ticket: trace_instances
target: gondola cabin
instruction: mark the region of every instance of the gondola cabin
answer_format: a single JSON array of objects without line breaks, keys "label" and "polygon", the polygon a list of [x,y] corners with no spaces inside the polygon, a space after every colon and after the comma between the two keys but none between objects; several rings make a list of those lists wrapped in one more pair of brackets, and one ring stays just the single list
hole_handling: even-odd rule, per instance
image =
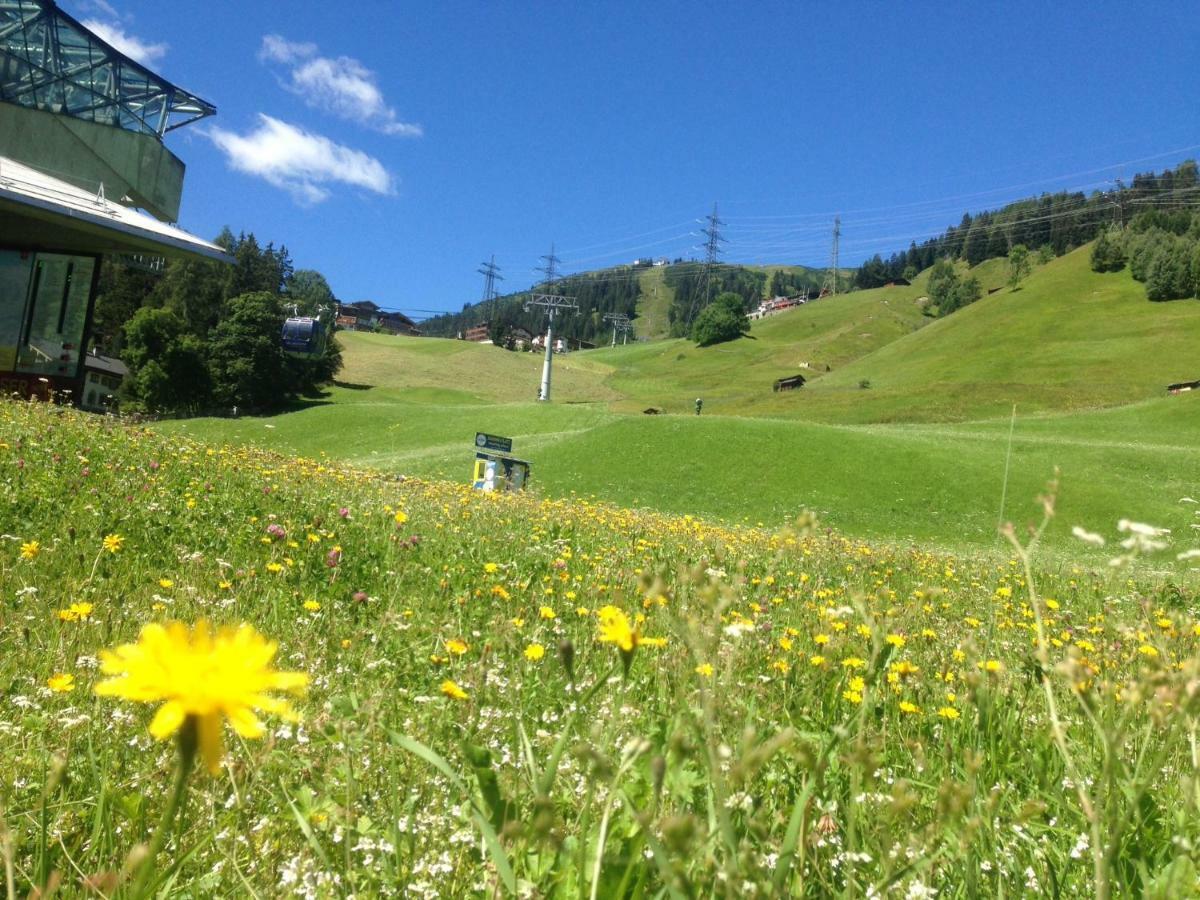
[{"label": "gondola cabin", "polygon": [[290,317],[285,321],[282,331],[282,344],[285,351],[292,355],[305,358],[315,358],[323,355],[327,341],[327,330],[320,318],[304,317]]}]

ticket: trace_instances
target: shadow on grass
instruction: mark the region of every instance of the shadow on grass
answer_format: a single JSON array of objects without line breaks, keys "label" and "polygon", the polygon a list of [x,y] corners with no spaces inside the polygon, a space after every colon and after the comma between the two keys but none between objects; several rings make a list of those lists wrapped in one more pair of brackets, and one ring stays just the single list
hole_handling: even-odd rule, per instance
[{"label": "shadow on grass", "polygon": [[374,385],[347,382],[335,380],[333,383],[336,387],[349,390],[364,391],[374,389]]}]

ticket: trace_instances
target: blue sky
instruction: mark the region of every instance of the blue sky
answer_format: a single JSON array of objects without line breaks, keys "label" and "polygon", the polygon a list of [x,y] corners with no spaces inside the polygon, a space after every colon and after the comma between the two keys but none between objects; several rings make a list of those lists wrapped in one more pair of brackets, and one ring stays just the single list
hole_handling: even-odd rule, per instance
[{"label": "blue sky", "polygon": [[231,2],[227,0],[61,0],[64,9],[96,26],[163,75],[217,105],[218,116],[169,134],[167,144],[188,166],[180,225],[207,238],[227,226],[288,247],[297,267],[321,270],[343,301],[366,299],[414,313],[456,309],[481,297],[480,264],[494,254],[508,291],[525,288],[553,241],[566,271],[580,271],[649,256],[694,256],[701,218],[719,203],[729,262],[827,264],[833,216],[842,215],[842,265],[905,247],[975,211],[1041,191],[1096,188],[1200,154],[1196,107],[1200,86],[1200,21],[1193,3],[1137,3],[629,2],[557,3]]}]

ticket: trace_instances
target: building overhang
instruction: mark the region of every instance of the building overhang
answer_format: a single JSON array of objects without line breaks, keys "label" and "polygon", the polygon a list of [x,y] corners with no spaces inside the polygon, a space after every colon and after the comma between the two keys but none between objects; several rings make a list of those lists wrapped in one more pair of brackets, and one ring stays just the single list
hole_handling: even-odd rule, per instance
[{"label": "building overhang", "polygon": [[88,192],[9,158],[0,157],[0,245],[25,249],[90,254],[129,254],[175,258],[199,258],[231,263],[233,259],[219,246],[147,215]]}]

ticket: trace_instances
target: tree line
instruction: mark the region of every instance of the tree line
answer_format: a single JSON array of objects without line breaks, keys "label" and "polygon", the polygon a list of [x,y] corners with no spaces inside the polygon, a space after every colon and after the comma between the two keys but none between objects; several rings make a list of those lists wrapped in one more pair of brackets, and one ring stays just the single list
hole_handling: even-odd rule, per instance
[{"label": "tree line", "polygon": [[1092,248],[1091,268],[1099,272],[1114,272],[1129,267],[1132,277],[1144,284],[1148,300],[1160,301],[1200,297],[1200,209],[1155,209],[1145,211],[1134,217],[1126,227],[1112,226],[1102,231]]},{"label": "tree line", "polygon": [[295,270],[286,247],[262,246],[253,234],[234,235],[226,228],[214,241],[233,257],[233,265],[207,260],[170,260],[161,274],[152,274],[105,259],[102,265],[93,322],[93,344],[99,352],[119,356],[131,371],[122,385],[120,399],[125,408],[161,414],[192,414],[233,409],[266,410],[278,408],[330,381],[341,368],[341,352],[335,340],[329,340],[322,356],[311,359],[286,355],[280,342],[283,323],[294,308],[301,315],[314,315],[321,311],[331,327],[336,300],[324,276],[313,270]]},{"label": "tree line", "polygon": [[1148,209],[1164,212],[1200,205],[1196,162],[1189,159],[1173,169],[1136,175],[1129,186],[1119,182],[1109,191],[1049,193],[1011,203],[999,209],[974,215],[965,212],[959,224],[946,229],[942,234],[884,258],[877,254],[865,261],[856,274],[855,285],[860,288],[876,288],[898,278],[910,278],[944,258],[962,260],[972,267],[987,259],[1009,256],[1013,247],[1021,245],[1042,256],[1059,255],[1093,240],[1112,225],[1122,227]]},{"label": "tree line", "polygon": [[[552,283],[539,286],[536,291],[571,297],[579,309],[555,319],[556,336],[600,344],[611,332],[611,325],[605,321],[606,314],[623,314],[632,320],[636,318],[640,286],[633,265],[600,272],[566,276]],[[491,301],[465,305],[460,312],[443,314],[422,322],[422,331],[429,336],[454,337],[485,322],[489,324],[489,336],[498,345],[508,344],[514,330],[520,328],[535,335],[546,331],[546,310],[539,307],[525,307],[535,290],[501,296]]]}]

